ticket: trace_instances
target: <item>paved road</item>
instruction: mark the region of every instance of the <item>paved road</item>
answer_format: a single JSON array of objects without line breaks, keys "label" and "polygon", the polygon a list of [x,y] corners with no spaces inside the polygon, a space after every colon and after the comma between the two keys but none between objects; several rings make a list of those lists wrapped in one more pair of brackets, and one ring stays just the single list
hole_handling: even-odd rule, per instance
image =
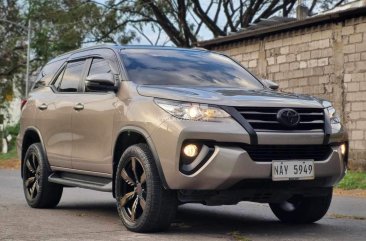
[{"label": "paved road", "polygon": [[110,194],[74,188],[65,189],[61,202],[57,208],[52,210],[40,210],[32,209],[27,206],[22,193],[21,182],[18,171],[0,170],[0,240],[196,240],[329,240],[366,240],[366,199],[358,198],[335,197],[328,215],[316,224],[306,225],[285,225],[278,222],[267,205],[243,202],[235,206],[207,207],[202,205],[184,205],[180,208],[175,222],[169,232],[157,234],[138,234],[127,231],[122,225],[117,214],[114,201]]}]

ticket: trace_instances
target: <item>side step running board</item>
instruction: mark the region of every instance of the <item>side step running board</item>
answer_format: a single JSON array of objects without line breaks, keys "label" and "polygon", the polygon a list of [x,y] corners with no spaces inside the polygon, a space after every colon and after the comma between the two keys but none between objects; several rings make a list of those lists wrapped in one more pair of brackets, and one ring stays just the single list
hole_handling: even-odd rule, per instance
[{"label": "side step running board", "polygon": [[106,192],[112,192],[112,179],[108,178],[98,177],[71,173],[61,172],[57,172],[59,173],[54,173],[49,176],[48,179],[49,182],[55,183],[71,187],[77,187],[89,189]]}]

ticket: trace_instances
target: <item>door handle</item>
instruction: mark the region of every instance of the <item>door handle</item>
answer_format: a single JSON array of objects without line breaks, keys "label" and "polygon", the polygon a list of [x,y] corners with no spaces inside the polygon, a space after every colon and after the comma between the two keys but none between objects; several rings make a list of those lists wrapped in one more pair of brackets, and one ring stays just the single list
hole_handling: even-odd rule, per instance
[{"label": "door handle", "polygon": [[76,104],[73,108],[75,109],[73,110],[79,111],[84,109],[84,105],[80,103]]},{"label": "door handle", "polygon": [[38,105],[38,109],[42,110],[46,110],[48,107],[48,105],[44,103],[42,103],[39,107]]}]

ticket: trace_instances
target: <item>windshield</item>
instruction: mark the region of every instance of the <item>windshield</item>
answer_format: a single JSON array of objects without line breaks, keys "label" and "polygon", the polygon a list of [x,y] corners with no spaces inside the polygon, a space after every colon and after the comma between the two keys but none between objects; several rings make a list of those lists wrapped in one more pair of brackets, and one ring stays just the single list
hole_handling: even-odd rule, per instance
[{"label": "windshield", "polygon": [[241,87],[249,89],[262,89],[263,85],[241,66],[226,56],[210,52],[193,50],[149,49],[124,49],[122,52],[122,57],[130,80],[138,84],[151,85],[171,85],[194,86],[229,87]]}]

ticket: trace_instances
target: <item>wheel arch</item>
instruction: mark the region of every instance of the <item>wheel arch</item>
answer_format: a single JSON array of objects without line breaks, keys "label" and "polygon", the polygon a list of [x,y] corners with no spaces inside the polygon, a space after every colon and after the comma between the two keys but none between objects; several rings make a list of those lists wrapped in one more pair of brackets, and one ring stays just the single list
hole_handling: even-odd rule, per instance
[{"label": "wheel arch", "polygon": [[128,126],[121,129],[117,136],[114,147],[113,152],[113,186],[112,188],[113,196],[115,196],[115,182],[114,182],[116,174],[116,170],[121,157],[124,151],[129,147],[136,144],[141,143],[146,143],[149,147],[151,151],[154,158],[157,169],[158,169],[159,177],[165,189],[169,189],[165,179],[160,161],[158,154],[155,148],[154,144],[149,135],[145,130],[139,127],[132,126]]},{"label": "wheel arch", "polygon": [[35,127],[28,127],[24,132],[21,148],[21,175],[23,178],[23,171],[22,173],[25,155],[30,145],[34,144],[35,143],[41,143],[42,148],[43,148],[46,160],[47,168],[51,169],[49,167],[46,150],[44,144],[40,131]]}]

